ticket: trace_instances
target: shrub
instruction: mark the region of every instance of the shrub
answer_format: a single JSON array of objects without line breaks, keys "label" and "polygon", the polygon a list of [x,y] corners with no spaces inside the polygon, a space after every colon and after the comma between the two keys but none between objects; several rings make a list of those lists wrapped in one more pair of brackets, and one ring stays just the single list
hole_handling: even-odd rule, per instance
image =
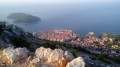
[{"label": "shrub", "polygon": [[77,57],[76,52],[73,50],[71,50],[71,52],[75,58]]},{"label": "shrub", "polygon": [[63,50],[63,48],[60,44],[58,48]]},{"label": "shrub", "polygon": [[10,40],[13,45],[13,46],[18,47],[26,47],[26,48],[30,47],[30,43],[26,41],[23,37],[12,37]]},{"label": "shrub", "polygon": [[48,42],[41,45],[42,46],[46,48],[56,49],[58,47],[50,42]]},{"label": "shrub", "polygon": [[68,49],[69,49],[73,48],[69,45],[66,45],[64,46]]}]

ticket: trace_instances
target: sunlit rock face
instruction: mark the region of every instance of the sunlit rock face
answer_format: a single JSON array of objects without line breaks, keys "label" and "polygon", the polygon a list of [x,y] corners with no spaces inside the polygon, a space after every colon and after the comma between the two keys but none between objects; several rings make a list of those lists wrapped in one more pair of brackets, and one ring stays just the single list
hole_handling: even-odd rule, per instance
[{"label": "sunlit rock face", "polygon": [[64,51],[60,49],[57,49],[53,50],[53,51],[50,55],[48,59],[48,62],[55,62],[61,59],[64,55]]},{"label": "sunlit rock face", "polygon": [[[41,48],[36,49],[35,53],[33,53],[29,52],[26,48],[18,48],[14,49],[13,47],[10,47],[5,49],[0,51],[0,67],[2,66],[5,67],[3,66],[10,67],[84,67],[85,65],[85,64],[82,58],[80,57],[76,59],[73,60],[74,57],[73,56],[70,52],[61,50],[62,49],[57,49],[53,50],[49,48],[39,47]],[[4,64],[3,62],[4,60]]]},{"label": "sunlit rock face", "polygon": [[3,50],[3,56],[5,56],[7,60],[8,64],[11,64],[15,62],[19,61],[28,57],[29,50],[28,50],[25,48],[18,48],[14,49],[13,47],[9,47]]},{"label": "sunlit rock face", "polygon": [[[71,61],[74,57],[73,56],[70,52],[61,50],[62,49],[58,49],[52,50],[49,48],[47,48],[41,47],[37,49],[35,53],[37,59],[47,59],[42,62],[47,61],[45,62],[50,63],[54,63],[58,65],[58,67],[65,67],[67,63]],[[40,61],[41,63],[42,61],[43,60]]]},{"label": "sunlit rock face", "polygon": [[52,52],[53,51],[49,48],[47,49],[43,47],[39,47],[41,48],[36,49],[35,55],[37,56],[35,57],[42,58],[48,58]]},{"label": "sunlit rock face", "polygon": [[85,67],[85,63],[82,57],[78,57],[78,58],[72,60],[71,62],[67,63],[66,67]]}]

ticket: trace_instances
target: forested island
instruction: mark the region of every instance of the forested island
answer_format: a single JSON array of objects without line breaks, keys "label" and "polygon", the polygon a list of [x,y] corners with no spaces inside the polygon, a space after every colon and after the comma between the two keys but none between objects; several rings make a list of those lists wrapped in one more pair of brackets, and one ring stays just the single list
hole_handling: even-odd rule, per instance
[{"label": "forested island", "polygon": [[16,23],[24,23],[25,24],[30,23],[34,23],[42,20],[40,18],[29,14],[23,13],[12,13],[6,18],[11,19]]}]

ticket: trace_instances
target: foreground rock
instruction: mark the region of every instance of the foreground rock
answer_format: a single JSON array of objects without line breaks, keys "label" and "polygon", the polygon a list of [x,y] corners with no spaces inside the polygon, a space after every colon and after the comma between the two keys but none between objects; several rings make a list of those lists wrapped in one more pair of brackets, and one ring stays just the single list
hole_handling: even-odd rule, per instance
[{"label": "foreground rock", "polygon": [[13,47],[9,47],[3,50],[3,56],[5,56],[7,60],[7,63],[10,64],[14,63],[18,61],[22,61],[20,60],[24,59],[28,57],[29,50],[28,50],[25,48],[18,48],[14,49]]},{"label": "foreground rock", "polygon": [[82,58],[80,57],[76,59],[73,60],[74,57],[73,56],[70,52],[61,50],[62,49],[57,49],[53,50],[49,48],[39,47],[41,48],[36,49],[35,53],[33,53],[29,52],[26,48],[18,48],[14,49],[13,47],[10,47],[3,50],[0,50],[0,67],[5,67],[3,66],[8,67],[84,67],[85,65],[85,64]]},{"label": "foreground rock", "polygon": [[[66,64],[71,61],[74,57],[73,56],[70,52],[61,50],[62,49],[58,49],[52,50],[49,48],[48,49],[43,47],[41,47],[37,49],[35,53],[36,59],[35,57],[36,60],[43,59],[41,61],[37,61],[33,62],[34,60],[33,58],[32,62],[32,63],[38,62],[36,65],[38,65],[39,62],[45,62],[46,63],[52,63],[58,67],[66,67]],[[48,64],[48,66],[49,66],[49,65]]]},{"label": "foreground rock", "polygon": [[72,60],[71,62],[67,63],[66,67],[85,67],[85,63],[82,57],[78,57],[78,58]]}]

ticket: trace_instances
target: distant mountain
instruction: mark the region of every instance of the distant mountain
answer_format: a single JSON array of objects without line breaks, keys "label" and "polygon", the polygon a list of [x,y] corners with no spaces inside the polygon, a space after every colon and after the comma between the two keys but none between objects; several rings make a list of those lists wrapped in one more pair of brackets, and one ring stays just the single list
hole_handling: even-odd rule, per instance
[{"label": "distant mountain", "polygon": [[6,18],[14,20],[14,22],[19,23],[26,23],[24,24],[28,23],[32,23],[37,22],[42,20],[40,18],[29,14],[23,13],[13,13],[11,14]]}]

